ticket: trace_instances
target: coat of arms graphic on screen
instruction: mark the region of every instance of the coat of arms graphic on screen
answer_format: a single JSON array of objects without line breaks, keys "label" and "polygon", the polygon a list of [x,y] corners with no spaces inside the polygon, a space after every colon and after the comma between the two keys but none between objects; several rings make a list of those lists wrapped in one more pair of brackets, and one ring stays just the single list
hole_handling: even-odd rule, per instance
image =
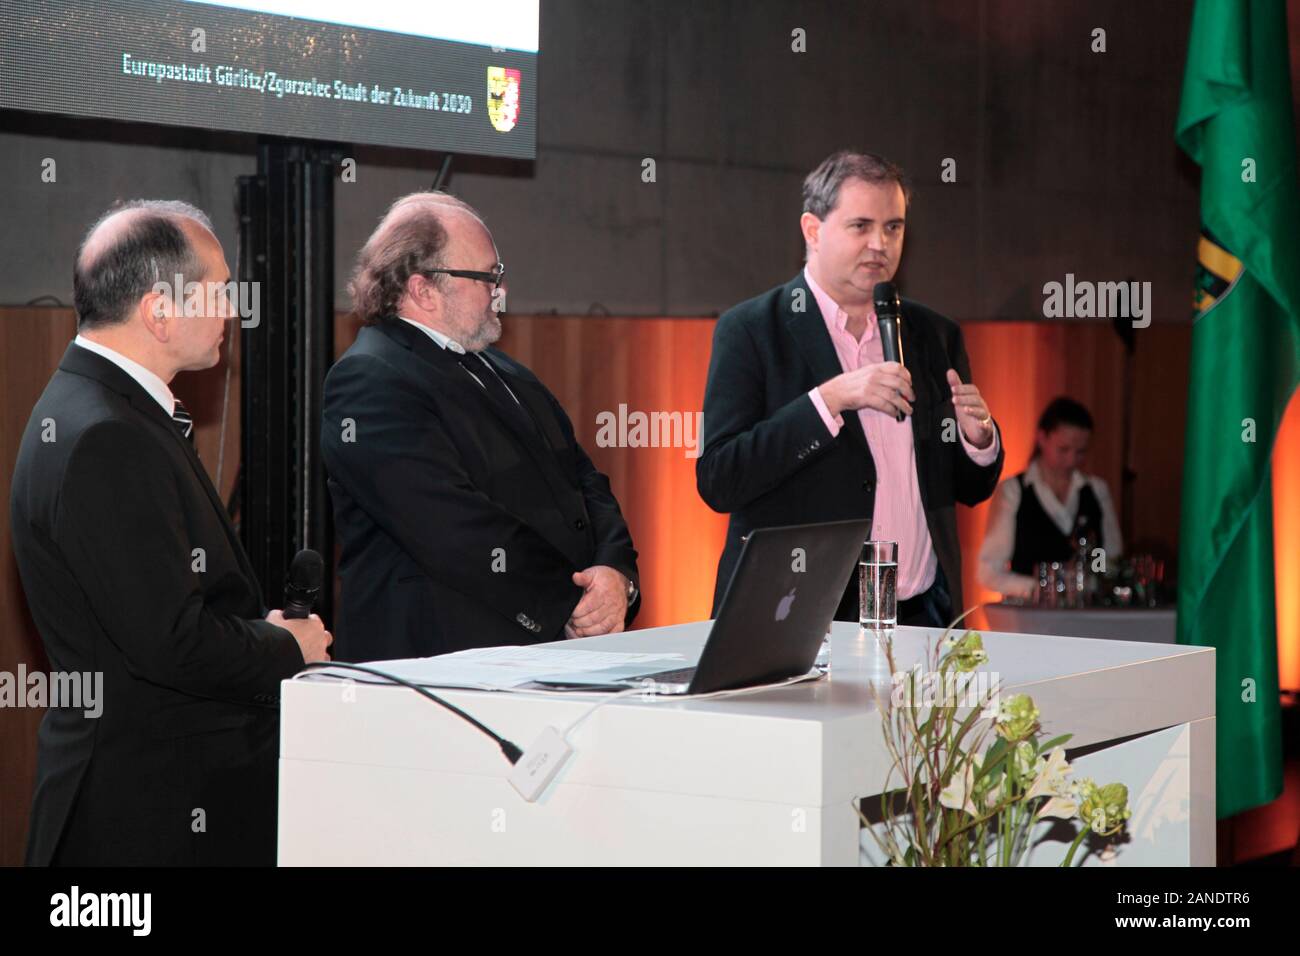
[{"label": "coat of arms graphic on screen", "polygon": [[488,115],[494,128],[501,132],[508,132],[516,126],[519,117],[521,76],[520,70],[500,67],[487,67],[487,76]]}]

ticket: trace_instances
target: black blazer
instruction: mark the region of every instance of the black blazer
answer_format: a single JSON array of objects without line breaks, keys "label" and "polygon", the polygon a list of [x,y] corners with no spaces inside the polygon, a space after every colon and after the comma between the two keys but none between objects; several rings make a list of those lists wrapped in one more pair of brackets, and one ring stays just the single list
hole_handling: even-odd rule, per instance
[{"label": "black blazer", "polygon": [[395,318],[367,327],[326,376],[321,441],[341,547],[341,610],[337,630],[338,660],[361,661],[429,656],[467,648],[558,640],[582,593],[571,579],[574,572],[596,564],[610,565],[637,582],[636,551],[609,483],[577,443],[571,423],[555,398],[529,370],[494,348],[483,353],[525,408],[505,408],[466,373],[462,360],[481,377],[490,374],[475,358],[444,349],[419,329]]},{"label": "black blazer", "polygon": [[290,632],[267,623],[259,587],[217,494],[191,446],[155,400],[116,364],[71,344],[30,416],[17,457],[11,500],[13,545],[27,600],[55,672],[103,672],[102,715],[88,719],[81,708],[50,708],[39,729],[36,779],[26,862],[81,865],[274,864],[279,683],[304,665]]},{"label": "black blazer", "polygon": [[[696,464],[698,491],[711,509],[732,514],[715,584],[714,615],[728,584],[745,535],[759,527],[873,517],[877,473],[858,415],[845,413],[841,430],[833,440],[807,392],[843,371],[814,296],[801,275],[725,312],[716,324],[703,408],[703,450]],[[955,514],[955,502],[974,506],[994,493],[1004,463],[1002,451],[991,465],[982,468],[971,461],[959,441],[942,442],[944,418],[956,418],[945,371],[953,367],[967,383],[972,377],[960,329],[954,322],[917,303],[903,299],[901,333],[904,362],[911,372],[916,397],[912,425],[920,493],[929,531],[957,613],[962,612],[961,557]],[[836,616],[841,620],[857,620],[858,600],[855,578],[850,578]]]}]

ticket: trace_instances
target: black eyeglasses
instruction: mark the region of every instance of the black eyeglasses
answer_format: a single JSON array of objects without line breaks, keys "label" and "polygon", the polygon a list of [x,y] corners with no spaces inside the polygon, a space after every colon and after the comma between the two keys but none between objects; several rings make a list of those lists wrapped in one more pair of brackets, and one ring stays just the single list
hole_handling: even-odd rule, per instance
[{"label": "black eyeglasses", "polygon": [[491,284],[494,290],[499,289],[502,283],[505,269],[504,264],[498,261],[496,265],[492,271],[482,271],[447,269],[438,268],[425,270],[426,274],[444,274],[486,282]]}]

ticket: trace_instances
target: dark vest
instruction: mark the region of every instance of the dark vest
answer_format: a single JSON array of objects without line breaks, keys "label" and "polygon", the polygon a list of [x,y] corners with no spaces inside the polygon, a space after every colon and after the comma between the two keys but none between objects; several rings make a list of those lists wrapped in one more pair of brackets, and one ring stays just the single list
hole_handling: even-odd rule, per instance
[{"label": "dark vest", "polygon": [[1027,487],[1023,472],[1015,476],[1021,490],[1021,498],[1016,520],[1015,546],[1011,560],[1011,570],[1018,574],[1033,576],[1036,564],[1041,561],[1068,561],[1075,555],[1078,538],[1087,535],[1091,548],[1104,547],[1101,506],[1089,483],[1085,483],[1078,496],[1078,508],[1070,535],[1064,535],[1042,507],[1037,494]]}]

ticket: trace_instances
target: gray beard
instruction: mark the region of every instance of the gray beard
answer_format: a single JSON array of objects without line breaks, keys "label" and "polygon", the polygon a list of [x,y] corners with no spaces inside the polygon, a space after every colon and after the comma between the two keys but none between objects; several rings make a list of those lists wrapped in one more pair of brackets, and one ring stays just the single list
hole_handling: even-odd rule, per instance
[{"label": "gray beard", "polygon": [[478,326],[471,341],[463,344],[467,351],[476,352],[482,351],[500,339],[502,330],[499,319],[494,315]]}]

